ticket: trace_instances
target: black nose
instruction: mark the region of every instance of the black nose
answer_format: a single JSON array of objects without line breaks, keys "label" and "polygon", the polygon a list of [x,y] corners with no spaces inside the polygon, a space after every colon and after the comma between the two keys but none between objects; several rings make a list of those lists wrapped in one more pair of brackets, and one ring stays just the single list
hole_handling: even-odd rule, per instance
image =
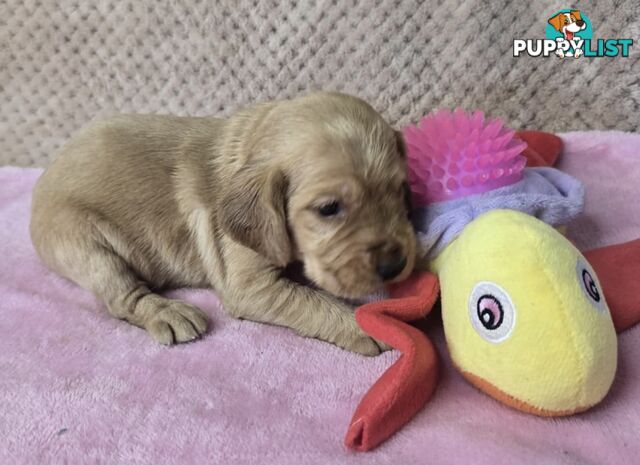
[{"label": "black nose", "polygon": [[585,24],[583,20],[577,20],[576,23],[579,27],[581,27]]},{"label": "black nose", "polygon": [[390,280],[394,278],[400,274],[404,269],[407,263],[407,258],[399,254],[398,254],[389,260],[385,260],[378,264],[376,271],[378,275],[381,279],[385,281]]}]

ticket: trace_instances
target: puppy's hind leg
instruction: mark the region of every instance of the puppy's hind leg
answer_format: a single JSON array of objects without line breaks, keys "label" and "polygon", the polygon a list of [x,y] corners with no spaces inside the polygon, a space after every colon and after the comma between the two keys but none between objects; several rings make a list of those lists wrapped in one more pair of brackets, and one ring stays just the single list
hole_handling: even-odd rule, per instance
[{"label": "puppy's hind leg", "polygon": [[81,234],[78,228],[68,228],[68,221],[63,228],[50,227],[45,235],[32,234],[38,252],[45,262],[56,271],[92,292],[105,303],[111,315],[147,330],[154,339],[163,344],[170,344],[194,340],[204,333],[207,327],[207,318],[201,310],[184,302],[168,299],[152,292],[149,287],[114,249],[102,234],[97,232],[94,224]]},{"label": "puppy's hind leg", "polygon": [[184,302],[168,299],[150,291],[146,283],[140,280],[122,259],[108,249],[98,247],[87,251],[87,278],[77,277],[78,282],[93,291],[105,304],[112,315],[147,330],[152,337],[159,342],[167,345],[194,340],[204,333],[207,327],[207,319],[200,309]]}]

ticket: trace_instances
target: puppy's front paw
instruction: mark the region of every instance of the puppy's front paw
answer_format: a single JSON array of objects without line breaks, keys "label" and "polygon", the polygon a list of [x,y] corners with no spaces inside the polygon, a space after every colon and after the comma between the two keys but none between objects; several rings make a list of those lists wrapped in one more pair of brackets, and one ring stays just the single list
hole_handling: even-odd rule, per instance
[{"label": "puppy's front paw", "polygon": [[335,344],[347,350],[369,356],[374,356],[393,348],[381,341],[375,340],[363,332],[361,328],[357,326],[350,332],[348,336],[338,339]]},{"label": "puppy's front paw", "polygon": [[207,319],[204,313],[197,307],[178,301],[167,300],[166,303],[159,305],[155,312],[151,315],[145,326],[147,330],[154,339],[162,344],[169,345],[185,342],[193,341],[202,335],[207,330]]},{"label": "puppy's front paw", "polygon": [[363,333],[346,341],[342,344],[338,343],[338,345],[349,351],[359,353],[368,356],[375,356],[380,354],[384,350],[375,340]]},{"label": "puppy's front paw", "polygon": [[346,317],[342,321],[341,330],[334,334],[328,340],[343,349],[369,356],[375,356],[392,348],[383,342],[373,339],[363,331],[357,323],[353,312],[345,312]]},{"label": "puppy's front paw", "polygon": [[379,340],[375,339],[376,344],[380,347],[381,352],[383,352],[388,351],[393,349],[394,348],[385,343]]}]

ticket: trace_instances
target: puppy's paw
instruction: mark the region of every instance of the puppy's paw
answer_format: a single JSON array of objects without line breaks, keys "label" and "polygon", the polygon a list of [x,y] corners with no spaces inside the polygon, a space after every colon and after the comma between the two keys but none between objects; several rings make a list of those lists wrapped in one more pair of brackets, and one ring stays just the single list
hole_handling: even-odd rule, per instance
[{"label": "puppy's paw", "polygon": [[363,333],[362,334],[345,341],[342,343],[338,343],[338,345],[347,350],[369,356],[375,356],[380,354],[384,349],[372,338]]},{"label": "puppy's paw", "polygon": [[369,356],[375,356],[384,351],[393,349],[385,343],[372,338],[363,331],[357,323],[355,319],[355,315],[352,311],[343,313],[347,317],[342,320],[341,330],[334,334],[328,340],[343,349]]},{"label": "puppy's paw", "polygon": [[361,327],[357,326],[350,328],[351,329],[347,334],[340,337],[333,343],[347,350],[369,356],[374,356],[393,348],[381,341],[375,340],[362,331]]},{"label": "puppy's paw", "polygon": [[207,330],[207,319],[204,313],[197,307],[181,302],[168,300],[166,304],[158,307],[156,312],[151,315],[145,326],[147,330],[154,339],[162,344],[169,345],[179,343],[192,341],[200,337]]},{"label": "puppy's paw", "polygon": [[393,349],[394,348],[385,343],[379,340],[375,339],[376,344],[378,345],[382,353],[383,352],[388,351]]}]

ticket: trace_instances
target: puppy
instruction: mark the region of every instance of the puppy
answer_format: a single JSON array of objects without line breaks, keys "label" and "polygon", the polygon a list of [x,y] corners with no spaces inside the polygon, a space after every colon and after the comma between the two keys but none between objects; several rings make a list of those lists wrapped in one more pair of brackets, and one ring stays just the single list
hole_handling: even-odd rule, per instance
[{"label": "puppy", "polygon": [[[586,24],[582,18],[579,10],[573,10],[568,13],[559,13],[548,20],[548,23],[564,36],[564,40],[569,41],[573,40],[576,33],[586,29]],[[582,49],[577,48],[573,53],[571,50],[565,52],[559,48],[556,52],[557,55],[562,58],[566,56],[569,57],[573,56],[578,59],[583,53]]]},{"label": "puppy", "polygon": [[[342,298],[355,298],[374,292],[385,283],[405,279],[414,267],[415,237],[410,223],[405,158],[402,139],[373,108],[360,99],[342,94],[321,92],[294,99],[260,104],[237,112],[228,119],[142,115],[119,115],[88,127],[66,146],[36,184],[32,205],[31,238],[40,257],[50,268],[94,293],[114,316],[145,329],[163,345],[191,341],[204,333],[208,323],[202,311],[194,306],[158,295],[159,290],[181,286],[212,287],[231,316],[289,327],[301,335],[327,341],[348,350],[374,356],[382,347],[363,333],[355,322],[353,310]],[[286,278],[285,268],[293,262],[302,262],[305,274],[316,286],[306,286]]]}]

